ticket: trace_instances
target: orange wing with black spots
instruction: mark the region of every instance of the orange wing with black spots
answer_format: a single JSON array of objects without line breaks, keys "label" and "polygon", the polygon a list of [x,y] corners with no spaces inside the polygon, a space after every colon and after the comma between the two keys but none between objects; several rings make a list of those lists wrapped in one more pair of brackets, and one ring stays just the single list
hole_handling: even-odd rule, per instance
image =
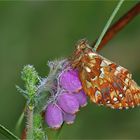
[{"label": "orange wing with black spots", "polygon": [[126,109],[130,107],[134,107],[140,104],[140,88],[132,79],[132,77],[128,70],[120,66],[119,66],[103,57],[98,54],[91,49],[85,41],[81,41],[77,46],[77,48],[74,53],[74,57],[71,59],[72,63],[72,67],[78,69],[79,73],[79,76],[82,83],[83,89],[93,102],[97,104],[107,106],[116,109],[121,109],[125,108]]}]

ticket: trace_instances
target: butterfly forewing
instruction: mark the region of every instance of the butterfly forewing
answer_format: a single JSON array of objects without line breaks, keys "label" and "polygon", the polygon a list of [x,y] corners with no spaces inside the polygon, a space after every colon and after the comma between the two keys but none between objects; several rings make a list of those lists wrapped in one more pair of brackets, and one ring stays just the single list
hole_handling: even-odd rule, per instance
[{"label": "butterfly forewing", "polygon": [[93,102],[100,105],[104,105],[115,109],[120,109],[132,107],[139,105],[140,101],[140,89],[138,85],[132,79],[132,77],[128,70],[114,63],[98,54],[92,50],[86,42],[87,41],[81,41],[77,46],[77,48],[74,54],[74,57],[71,59],[73,68],[77,68],[79,72],[79,76],[82,83],[83,88],[85,92],[90,98]]}]

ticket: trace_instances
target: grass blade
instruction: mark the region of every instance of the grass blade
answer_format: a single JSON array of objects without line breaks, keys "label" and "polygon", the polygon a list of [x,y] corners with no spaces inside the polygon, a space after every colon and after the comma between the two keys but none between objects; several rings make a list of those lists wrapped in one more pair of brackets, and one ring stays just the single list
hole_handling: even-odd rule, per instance
[{"label": "grass blade", "polygon": [[11,139],[11,140],[15,139],[16,140],[21,140],[10,131],[2,125],[0,123],[0,134],[4,135],[7,139]]},{"label": "grass blade", "polygon": [[23,111],[19,118],[16,124],[16,128],[15,126],[16,131],[18,131],[20,127],[24,117],[24,113]]}]

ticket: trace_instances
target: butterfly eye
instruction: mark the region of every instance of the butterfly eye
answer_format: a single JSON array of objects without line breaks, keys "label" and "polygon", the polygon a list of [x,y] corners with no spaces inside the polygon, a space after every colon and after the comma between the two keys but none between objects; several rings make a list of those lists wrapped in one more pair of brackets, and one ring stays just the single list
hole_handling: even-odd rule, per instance
[{"label": "butterfly eye", "polygon": [[83,44],[81,44],[77,46],[77,49],[80,50],[85,50],[86,48],[87,47]]},{"label": "butterfly eye", "polygon": [[78,45],[77,48],[76,53],[74,54],[79,55],[80,55],[84,54],[85,48],[85,46],[83,45]]}]

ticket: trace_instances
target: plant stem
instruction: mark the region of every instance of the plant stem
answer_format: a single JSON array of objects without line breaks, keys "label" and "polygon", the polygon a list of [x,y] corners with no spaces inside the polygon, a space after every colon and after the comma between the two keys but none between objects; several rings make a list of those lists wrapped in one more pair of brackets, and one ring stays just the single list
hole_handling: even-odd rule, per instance
[{"label": "plant stem", "polygon": [[24,117],[24,113],[23,111],[19,118],[16,124],[15,130],[17,131],[15,132],[18,132],[22,122]]},{"label": "plant stem", "polygon": [[[108,29],[99,45],[97,49],[97,51],[103,48],[116,34],[122,29],[131,21],[139,14],[140,14],[140,2],[139,2],[126,13],[117,21]],[[92,46],[93,48],[95,44],[95,41]]]},{"label": "plant stem", "polygon": [[27,140],[29,139],[33,139],[33,108],[27,107]]},{"label": "plant stem", "polygon": [[114,18],[121,6],[124,1],[125,0],[120,0],[117,5],[113,12],[112,13],[104,28],[96,43],[93,49],[96,51],[97,50],[99,45],[103,38],[106,32],[111,24],[111,22],[112,22]]},{"label": "plant stem", "polygon": [[0,124],[0,133],[2,134],[9,139],[13,140],[11,139],[21,140],[10,131],[6,128]]}]

